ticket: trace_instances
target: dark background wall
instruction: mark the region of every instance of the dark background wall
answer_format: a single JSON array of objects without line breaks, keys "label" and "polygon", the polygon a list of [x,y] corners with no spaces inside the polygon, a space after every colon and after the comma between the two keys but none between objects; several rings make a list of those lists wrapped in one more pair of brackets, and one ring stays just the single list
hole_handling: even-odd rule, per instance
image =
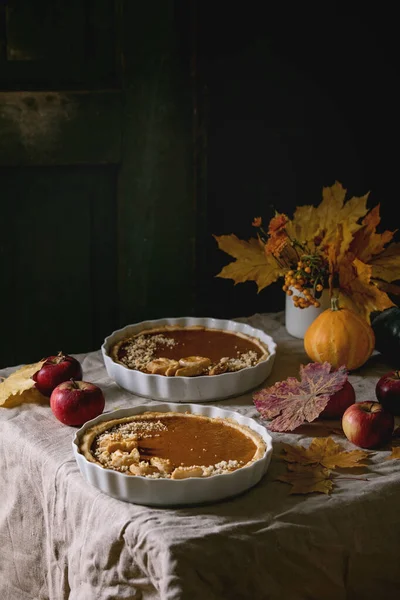
[{"label": "dark background wall", "polygon": [[274,208],[291,214],[297,204],[319,204],[322,188],[339,180],[352,196],[370,192],[370,207],[381,202],[382,226],[395,228],[399,91],[395,18],[387,8],[343,3],[241,3],[171,0],[75,0],[67,3],[56,0],[3,0],[0,4],[0,183],[1,187],[0,290],[1,335],[0,366],[34,360],[58,350],[77,352],[98,348],[104,336],[117,327],[144,319],[189,314],[231,317],[284,308],[284,297],[277,283],[257,295],[255,283],[238,284],[214,277],[230,258],[219,250],[211,234],[235,233],[246,239],[255,233],[250,224],[254,216],[270,217]]},{"label": "dark background wall", "polygon": [[[340,180],[350,195],[362,195],[370,190],[369,207],[381,202],[382,225],[392,229],[396,227],[398,164],[399,151],[395,144],[399,134],[398,43],[394,14],[375,3],[304,3],[286,2],[270,3],[250,2],[227,8],[226,3],[207,3],[200,11],[198,40],[207,84],[208,112],[206,198],[209,228],[218,235],[233,232],[245,239],[255,234],[251,224],[253,216],[271,217],[274,207],[291,215],[296,205],[319,203],[322,188]],[[285,302],[278,283],[256,295],[256,285],[250,282],[233,287],[232,281],[211,278],[230,259],[215,248],[216,244],[209,236],[204,236],[203,291],[202,297],[207,313],[237,315],[283,308]]]}]

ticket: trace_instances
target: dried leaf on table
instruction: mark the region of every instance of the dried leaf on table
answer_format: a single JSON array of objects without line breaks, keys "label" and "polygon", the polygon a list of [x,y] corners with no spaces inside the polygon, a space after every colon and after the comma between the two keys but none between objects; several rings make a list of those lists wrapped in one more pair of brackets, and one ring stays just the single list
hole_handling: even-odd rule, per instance
[{"label": "dried leaf on table", "polygon": [[273,386],[260,390],[253,395],[253,401],[262,418],[271,420],[267,427],[272,431],[281,432],[293,430],[305,423],[314,421],[325,408],[331,396],[342,388],[348,377],[346,368],[342,367],[332,372],[330,363],[312,363],[300,366],[300,381],[293,376],[283,381],[275,383]]},{"label": "dried leaf on table", "polygon": [[23,403],[48,402],[48,398],[44,397],[35,387],[35,382],[32,377],[42,366],[45,361],[40,361],[36,363],[25,365],[15,371],[0,383],[0,407],[9,408],[17,406]]},{"label": "dried leaf on table", "polygon": [[400,459],[400,447],[394,447],[393,446],[391,455],[390,455],[385,459],[387,460]]},{"label": "dried leaf on table", "polygon": [[266,255],[262,244],[256,239],[252,238],[247,242],[239,239],[233,234],[230,235],[214,236],[220,249],[236,259],[236,260],[225,266],[217,276],[221,278],[232,279],[237,283],[241,283],[247,281],[255,281],[260,291],[275,281],[282,275],[282,271],[272,255]]},{"label": "dried leaf on table", "polygon": [[321,466],[314,467],[303,465],[294,464],[292,465],[288,465],[289,472],[278,477],[277,480],[293,485],[290,491],[290,494],[306,494],[314,492],[329,494],[333,488],[333,482],[331,478],[331,471]]},{"label": "dried leaf on table", "polygon": [[283,444],[283,450],[284,454],[282,458],[289,463],[297,463],[303,465],[307,465],[318,464],[329,469],[336,467],[343,468],[363,467],[367,465],[361,461],[368,457],[369,452],[361,450],[346,451],[330,437],[324,438],[314,438],[308,448],[299,445],[293,446],[289,444]]}]

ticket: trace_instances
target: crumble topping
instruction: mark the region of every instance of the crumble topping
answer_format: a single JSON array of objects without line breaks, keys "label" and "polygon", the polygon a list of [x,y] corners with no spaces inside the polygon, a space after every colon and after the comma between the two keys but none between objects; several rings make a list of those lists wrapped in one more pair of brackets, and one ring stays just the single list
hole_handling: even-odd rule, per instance
[{"label": "crumble topping", "polygon": [[154,359],[156,350],[161,346],[173,347],[177,343],[171,338],[169,338],[161,334],[149,335],[142,334],[126,341],[123,346],[124,354],[119,360],[128,367],[140,370],[146,370],[146,366]]},{"label": "crumble topping", "polygon": [[222,367],[226,365],[226,371],[232,372],[240,370],[244,368],[254,366],[259,361],[259,357],[257,353],[253,350],[249,350],[248,352],[240,354],[239,352],[236,358],[231,358],[225,357],[220,360],[218,364]]}]

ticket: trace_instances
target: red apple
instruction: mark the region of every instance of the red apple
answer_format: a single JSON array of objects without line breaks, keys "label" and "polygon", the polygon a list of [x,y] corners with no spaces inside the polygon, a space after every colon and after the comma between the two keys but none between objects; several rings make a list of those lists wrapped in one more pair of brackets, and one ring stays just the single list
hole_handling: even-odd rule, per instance
[{"label": "red apple", "polygon": [[45,361],[41,368],[33,377],[33,378],[36,383],[36,388],[44,395],[50,397],[52,392],[56,386],[63,382],[70,380],[72,378],[77,380],[81,380],[83,376],[81,364],[76,358],[59,352],[57,356],[49,356]]},{"label": "red apple", "polygon": [[331,419],[338,418],[342,417],[346,409],[350,406],[355,403],[356,396],[355,391],[352,385],[349,381],[346,381],[342,388],[332,395],[329,400],[327,405],[323,411],[320,415],[320,418],[326,418]]},{"label": "red apple", "polygon": [[376,385],[376,396],[378,400],[384,407],[388,411],[395,415],[400,415],[400,371],[391,371],[380,378]]},{"label": "red apple", "polygon": [[370,401],[365,401],[353,404],[345,410],[342,420],[342,428],[348,440],[358,446],[364,448],[368,449],[380,447],[389,442],[392,436],[394,428],[394,417],[390,412],[386,411],[381,403]]},{"label": "red apple", "polygon": [[105,406],[105,399],[102,390],[94,384],[89,382],[71,380],[60,384],[53,390],[50,399],[50,405],[53,412],[57,419],[66,425],[75,426],[79,426],[101,414]]}]

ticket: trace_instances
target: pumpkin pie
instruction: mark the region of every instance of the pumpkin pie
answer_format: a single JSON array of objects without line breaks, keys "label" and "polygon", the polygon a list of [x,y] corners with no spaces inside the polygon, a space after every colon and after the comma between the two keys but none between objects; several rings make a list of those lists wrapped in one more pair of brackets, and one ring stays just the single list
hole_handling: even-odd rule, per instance
[{"label": "pumpkin pie", "polygon": [[266,445],[263,439],[256,431],[229,418],[216,418],[185,412],[148,412],[121,418],[103,421],[87,429],[81,439],[79,450],[89,462],[131,476],[141,476],[154,479],[184,479],[192,477],[208,477],[213,475],[230,473],[259,459],[265,454]]},{"label": "pumpkin pie", "polygon": [[160,328],[143,331],[119,341],[111,347],[110,357],[116,362],[130,369],[167,376],[176,376],[195,377],[201,375],[216,375],[228,372],[234,372],[245,368],[254,366],[269,356],[268,348],[258,339],[239,332],[224,331],[219,329],[211,329],[200,326],[185,327],[171,326],[165,326]]}]

